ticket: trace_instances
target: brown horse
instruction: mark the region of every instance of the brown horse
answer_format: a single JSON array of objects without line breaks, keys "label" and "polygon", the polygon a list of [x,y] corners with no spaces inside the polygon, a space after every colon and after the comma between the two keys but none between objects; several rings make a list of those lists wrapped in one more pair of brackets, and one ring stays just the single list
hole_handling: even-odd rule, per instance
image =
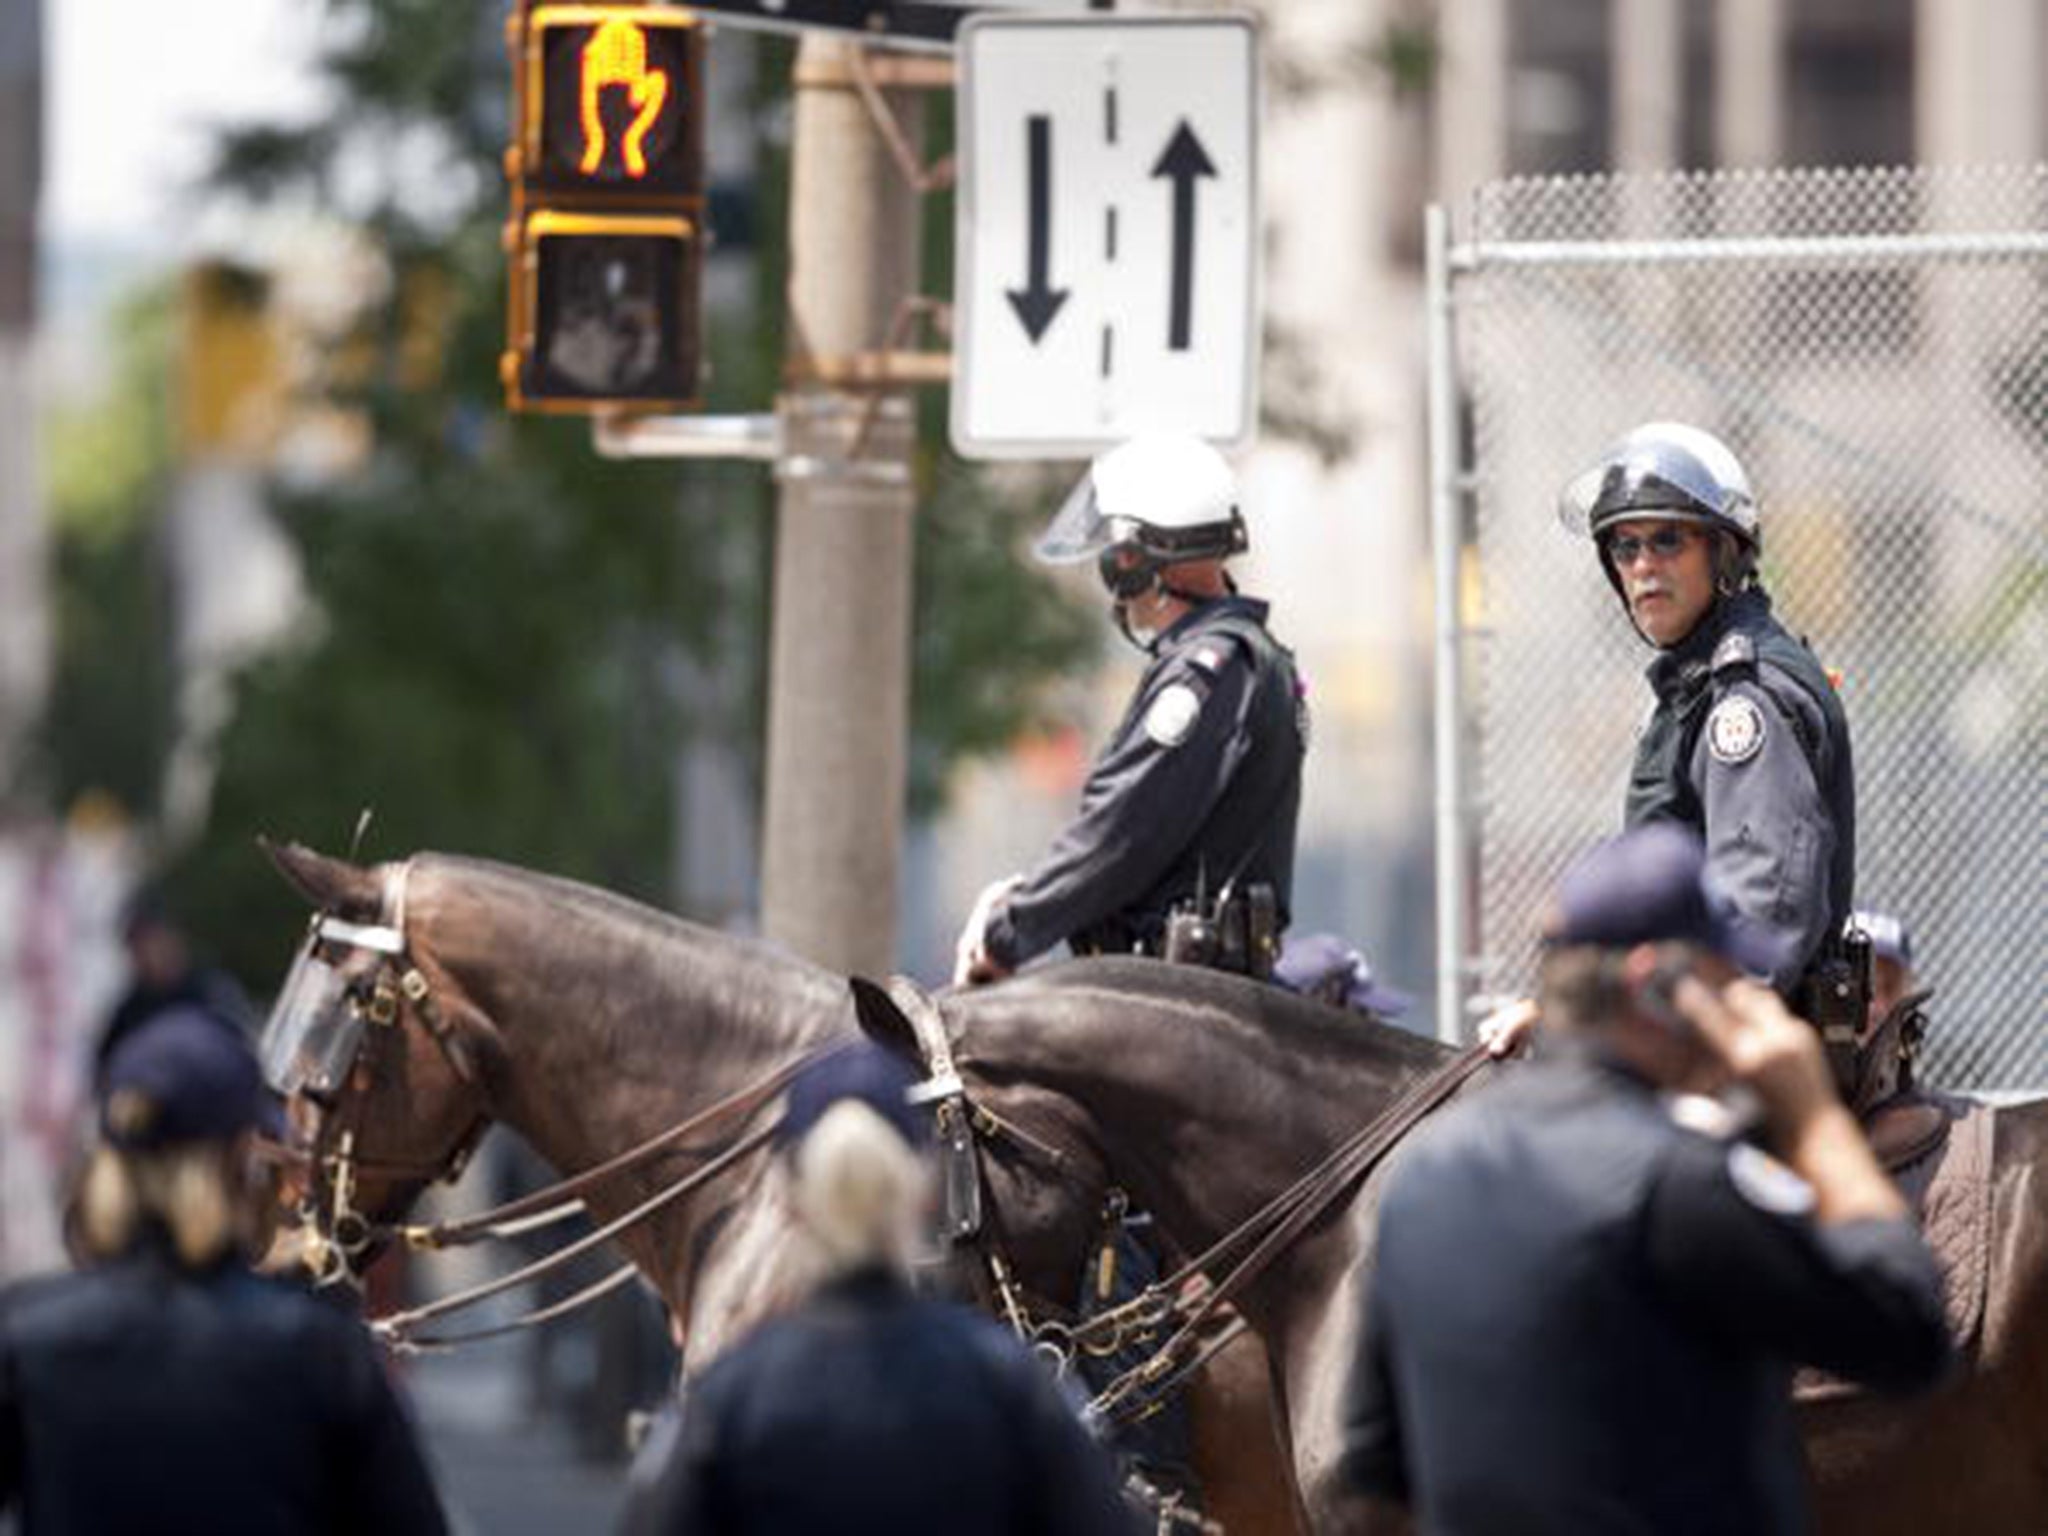
[{"label": "brown horse", "polygon": [[[425,856],[410,864],[403,929],[435,1004],[437,1027],[373,1032],[354,1076],[363,1155],[426,1169],[441,1166],[486,1117],[506,1120],[565,1173],[591,1166],[850,1029],[844,981],[769,949],[708,933],[584,887],[474,861]],[[986,1147],[990,1240],[1039,1298],[1069,1295],[1111,1178],[1154,1213],[1174,1246],[1197,1253],[1301,1174],[1444,1058],[1442,1048],[1238,979],[1132,960],[1066,965],[989,991],[942,998],[961,1073],[976,1100],[1029,1135]],[[1997,1117],[1993,1282],[1974,1368],[1933,1399],[1908,1407],[1856,1398],[1816,1410],[1809,1435],[1826,1530],[2005,1532],[2048,1530],[2048,1475],[2038,1430],[2048,1416],[2048,1320],[2037,1293],[2048,1280],[2048,1197],[2034,1171],[2048,1155],[2048,1112],[2028,1105]],[[1368,1269],[1379,1173],[1311,1230],[1245,1293],[1241,1308],[1267,1346],[1296,1481],[1318,1531],[1360,1530],[1364,1517],[1333,1480],[1337,1409]],[[790,1280],[777,1164],[762,1159],[706,1199],[692,1198],[627,1237],[624,1246],[689,1327],[693,1365],[748,1325]],[[359,921],[390,921],[396,865],[371,872],[289,850],[278,861],[319,906]],[[365,1181],[358,1203],[373,1216],[394,1217],[423,1183],[416,1176]],[[590,1202],[597,1220],[618,1214],[674,1174],[657,1165]],[[1288,1530],[1294,1521],[1291,1496],[1269,1488],[1260,1514],[1226,1513],[1235,1532]],[[1262,1437],[1238,1432],[1236,1459],[1256,1459]],[[1204,1474],[1226,1487],[1231,1469],[1204,1460]]]}]

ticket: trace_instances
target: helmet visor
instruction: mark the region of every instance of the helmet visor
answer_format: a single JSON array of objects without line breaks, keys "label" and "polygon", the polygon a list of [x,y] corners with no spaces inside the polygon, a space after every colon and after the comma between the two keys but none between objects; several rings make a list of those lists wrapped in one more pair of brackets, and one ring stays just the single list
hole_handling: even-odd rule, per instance
[{"label": "helmet visor", "polygon": [[1034,554],[1040,561],[1051,564],[1076,564],[1093,558],[1115,540],[1109,522],[1102,514],[1091,472],[1082,476],[1034,546]]},{"label": "helmet visor", "polygon": [[1744,527],[1747,496],[1741,489],[1722,484],[1692,453],[1664,444],[1641,444],[1622,455],[1604,461],[1570,481],[1559,498],[1558,516],[1568,530],[1582,535],[1598,533],[1605,524],[1630,515],[1704,519]]}]

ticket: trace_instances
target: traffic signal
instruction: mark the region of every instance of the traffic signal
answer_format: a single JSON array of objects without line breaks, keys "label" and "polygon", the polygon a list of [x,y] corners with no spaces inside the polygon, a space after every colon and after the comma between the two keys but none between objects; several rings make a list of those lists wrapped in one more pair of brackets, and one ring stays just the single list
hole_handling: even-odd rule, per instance
[{"label": "traffic signal", "polygon": [[687,407],[696,402],[701,358],[699,309],[704,231],[702,30],[694,14],[643,4],[569,5],[537,3],[513,21],[516,142],[506,157],[513,207],[509,229],[509,339],[502,370],[511,409],[564,412]]}]

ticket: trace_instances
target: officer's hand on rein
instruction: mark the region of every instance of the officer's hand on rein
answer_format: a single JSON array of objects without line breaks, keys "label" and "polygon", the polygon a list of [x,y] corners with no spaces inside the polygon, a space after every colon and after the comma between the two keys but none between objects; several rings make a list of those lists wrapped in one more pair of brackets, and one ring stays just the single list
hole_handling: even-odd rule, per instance
[{"label": "officer's hand on rein", "polygon": [[955,963],[952,979],[954,985],[982,985],[1001,980],[1011,974],[1010,969],[989,956],[984,946],[988,925],[999,904],[1022,880],[1022,875],[1011,875],[990,883],[981,891],[956,941]]},{"label": "officer's hand on rein", "polygon": [[1540,1020],[1540,1011],[1534,999],[1523,998],[1496,1010],[1479,1023],[1476,1036],[1492,1058],[1499,1059],[1518,1054]]}]

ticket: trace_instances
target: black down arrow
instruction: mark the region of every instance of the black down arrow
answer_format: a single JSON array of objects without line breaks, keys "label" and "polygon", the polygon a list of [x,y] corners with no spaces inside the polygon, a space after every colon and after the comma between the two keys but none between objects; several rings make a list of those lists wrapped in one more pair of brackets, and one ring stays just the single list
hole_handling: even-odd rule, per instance
[{"label": "black down arrow", "polygon": [[1195,183],[1199,177],[1217,177],[1217,171],[1186,119],[1182,120],[1151,173],[1155,177],[1167,177],[1173,182],[1171,291],[1168,350],[1183,351],[1191,348],[1193,279],[1195,263]]},{"label": "black down arrow", "polygon": [[1027,119],[1028,198],[1028,287],[1008,290],[1006,295],[1032,344],[1037,345],[1068,298],[1069,290],[1051,288],[1049,274],[1051,235],[1052,124],[1049,115],[1034,115]]}]

